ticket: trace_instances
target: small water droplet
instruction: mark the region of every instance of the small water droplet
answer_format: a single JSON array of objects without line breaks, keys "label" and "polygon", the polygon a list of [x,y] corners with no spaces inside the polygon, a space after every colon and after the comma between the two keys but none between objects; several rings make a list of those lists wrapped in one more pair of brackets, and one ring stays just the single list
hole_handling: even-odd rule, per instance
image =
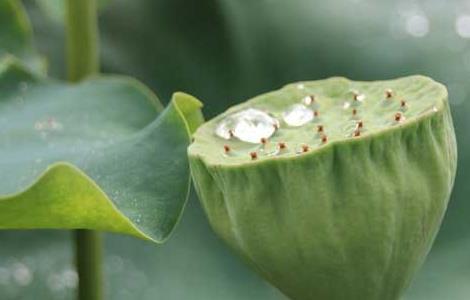
[{"label": "small water droplet", "polygon": [[354,100],[356,101],[363,102],[365,100],[366,96],[363,94],[355,93],[353,97]]},{"label": "small water droplet", "polygon": [[12,274],[13,278],[17,284],[21,286],[25,286],[29,285],[32,281],[33,280],[33,276],[31,271],[25,264],[21,263],[15,263],[12,268]]},{"label": "small water droplet", "polygon": [[296,85],[296,88],[300,90],[301,90],[305,89],[305,85],[302,83],[300,83]]},{"label": "small water droplet", "polygon": [[239,140],[251,143],[259,143],[262,138],[268,138],[272,136],[279,127],[279,121],[267,113],[257,109],[250,108],[245,110],[229,115],[218,124],[215,131],[216,135],[222,138],[227,139],[234,137],[238,138]]},{"label": "small water droplet", "polygon": [[78,275],[76,271],[72,269],[67,269],[63,271],[62,275],[64,283],[64,285],[68,288],[73,289],[77,287],[78,283]]},{"label": "small water droplet", "polygon": [[273,143],[264,143],[259,151],[261,155],[268,156],[274,156],[280,153],[280,148],[277,144]]},{"label": "small water droplet", "polygon": [[307,96],[303,98],[302,99],[302,103],[307,106],[308,106],[312,105],[315,101],[315,97],[314,95],[310,95],[308,96]]},{"label": "small water droplet", "polygon": [[314,116],[314,115],[313,111],[309,109],[305,106],[301,104],[294,104],[285,111],[282,115],[284,120],[287,125],[296,127],[304,125],[313,120]]},{"label": "small water droplet", "polygon": [[344,109],[348,109],[351,105],[351,103],[347,101],[345,103],[344,101],[343,108]]}]

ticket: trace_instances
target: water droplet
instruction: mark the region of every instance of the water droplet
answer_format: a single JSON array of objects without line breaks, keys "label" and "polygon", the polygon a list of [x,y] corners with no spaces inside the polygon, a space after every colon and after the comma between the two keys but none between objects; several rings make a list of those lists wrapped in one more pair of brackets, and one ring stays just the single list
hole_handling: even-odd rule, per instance
[{"label": "water droplet", "polygon": [[296,88],[300,90],[301,90],[305,89],[305,85],[302,83],[300,83],[296,85]]},{"label": "water droplet", "polygon": [[313,111],[309,109],[305,106],[301,104],[295,104],[286,110],[283,114],[283,118],[286,123],[290,126],[292,126],[296,127],[304,125],[314,119],[314,115]]},{"label": "water droplet", "polygon": [[470,15],[459,15],[455,22],[455,29],[458,35],[463,38],[470,38]]},{"label": "water droplet", "polygon": [[405,28],[407,33],[414,37],[418,38],[423,37],[427,35],[429,31],[429,20],[426,15],[422,14],[413,14],[415,15],[410,15],[406,20]]},{"label": "water droplet", "polygon": [[366,97],[365,95],[360,93],[356,91],[354,92],[353,93],[353,100],[356,102],[362,102],[364,101]]},{"label": "water droplet", "polygon": [[347,101],[345,103],[344,101],[343,108],[344,109],[348,109],[351,105],[351,103]]},{"label": "water droplet", "polygon": [[269,142],[263,144],[259,151],[260,154],[266,156],[273,156],[277,155],[286,150],[286,144],[283,142],[277,143],[273,143]]},{"label": "water droplet", "polygon": [[31,271],[27,266],[22,263],[17,263],[13,265],[13,267],[12,274],[13,278],[17,284],[21,286],[25,286],[29,285],[32,281],[33,280],[33,276]]},{"label": "water droplet", "polygon": [[314,95],[310,95],[308,96],[304,96],[306,97],[302,98],[302,103],[307,106],[308,106],[312,105],[315,101],[315,97]]},{"label": "water droplet", "polygon": [[274,118],[267,113],[257,109],[251,108],[229,115],[218,124],[215,131],[216,135],[222,138],[227,139],[234,137],[238,138],[239,140],[251,143],[259,143],[262,138],[268,138],[272,136],[279,126],[278,120]]},{"label": "water droplet", "polygon": [[352,98],[353,98],[352,102],[349,103],[349,106],[353,106],[356,107],[360,105],[364,102],[366,98],[365,94],[359,93],[359,92],[354,90],[353,92],[352,90]]},{"label": "water droplet", "polygon": [[77,287],[78,283],[78,275],[76,271],[72,269],[68,269],[64,270],[62,275],[64,283],[64,285],[68,288],[73,289]]}]

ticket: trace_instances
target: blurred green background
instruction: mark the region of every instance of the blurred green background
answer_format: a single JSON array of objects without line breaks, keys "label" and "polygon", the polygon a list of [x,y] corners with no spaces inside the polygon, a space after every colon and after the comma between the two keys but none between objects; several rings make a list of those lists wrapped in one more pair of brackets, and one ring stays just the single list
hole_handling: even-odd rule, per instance
[{"label": "blurred green background", "polygon": [[[245,99],[294,81],[341,75],[358,80],[386,79],[412,74],[428,75],[448,86],[459,147],[459,167],[454,191],[444,223],[429,257],[405,296],[406,300],[470,300],[470,2],[461,0],[396,1],[348,0],[309,1],[304,0],[102,0],[100,4],[101,56],[104,72],[130,74],[150,86],[165,103],[173,91],[183,90],[199,97],[205,104],[204,112],[208,118]],[[279,292],[261,279],[232,254],[211,231],[193,192],[181,223],[167,245],[159,246],[129,237],[106,234],[106,292],[109,300],[147,299],[183,300],[231,299],[285,299]],[[73,265],[72,237],[69,233],[58,231],[1,231],[0,236],[0,299],[73,299],[77,280]],[[49,75],[60,78],[64,76],[62,0],[24,0],[34,28],[36,46],[49,62]]]}]

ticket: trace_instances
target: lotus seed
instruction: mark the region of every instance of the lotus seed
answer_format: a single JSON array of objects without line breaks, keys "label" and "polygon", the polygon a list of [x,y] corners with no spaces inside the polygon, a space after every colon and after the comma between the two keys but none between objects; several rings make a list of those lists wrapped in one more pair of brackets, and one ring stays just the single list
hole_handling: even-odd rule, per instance
[{"label": "lotus seed", "polygon": [[253,160],[257,159],[258,156],[256,152],[251,152],[250,155],[251,159]]},{"label": "lotus seed", "polygon": [[395,116],[395,120],[396,122],[400,122],[402,119],[402,114],[400,113],[396,113]]}]

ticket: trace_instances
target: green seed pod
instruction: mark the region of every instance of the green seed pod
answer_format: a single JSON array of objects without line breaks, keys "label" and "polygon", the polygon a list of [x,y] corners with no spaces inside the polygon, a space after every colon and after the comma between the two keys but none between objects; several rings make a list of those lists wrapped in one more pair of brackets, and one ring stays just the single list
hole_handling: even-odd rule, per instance
[{"label": "green seed pod", "polygon": [[430,249],[445,212],[455,177],[457,156],[455,137],[445,87],[426,77],[412,76],[388,81],[356,82],[338,78],[287,85],[282,89],[262,95],[234,107],[199,128],[188,151],[193,179],[202,205],[215,232],[260,274],[292,299],[396,300],[401,296]]}]

